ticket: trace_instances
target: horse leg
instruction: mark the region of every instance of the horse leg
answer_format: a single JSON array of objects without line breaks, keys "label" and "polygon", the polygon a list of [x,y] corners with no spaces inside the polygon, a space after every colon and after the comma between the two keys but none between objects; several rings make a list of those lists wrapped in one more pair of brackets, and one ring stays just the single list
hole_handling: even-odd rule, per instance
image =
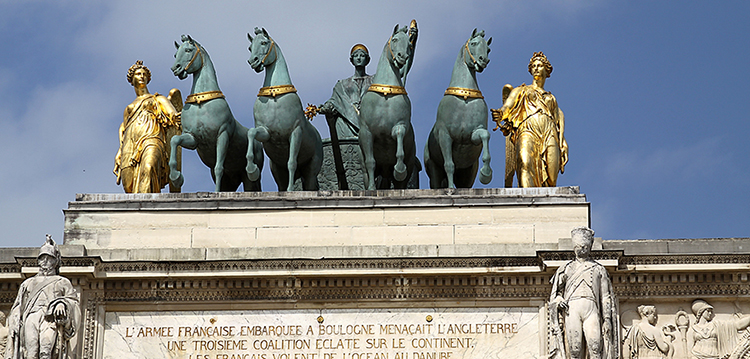
[{"label": "horse leg", "polygon": [[217,140],[216,151],[216,162],[214,166],[215,182],[215,191],[220,193],[222,186],[221,188],[221,183],[224,172],[224,160],[225,160],[229,143],[229,133],[223,125],[219,131],[219,133]]},{"label": "horse leg", "polygon": [[[301,166],[300,171],[302,175],[302,182],[303,190],[312,191],[318,191],[320,188],[318,180],[318,175],[323,161],[322,144],[313,131],[309,131],[308,134],[316,144],[313,156],[305,164]],[[311,129],[312,125],[308,128]]]},{"label": "horse leg", "polygon": [[306,164],[300,167],[300,171],[302,175],[302,186],[303,190],[310,191],[315,191],[319,190],[319,184],[317,176],[317,173],[315,173],[315,157]]},{"label": "horse leg", "polygon": [[361,126],[359,134],[359,143],[365,171],[364,172],[364,186],[366,190],[376,190],[375,181],[375,172],[376,162],[374,156],[372,134],[366,126]]},{"label": "horse leg", "polygon": [[290,135],[289,140],[289,156],[287,164],[287,168],[289,175],[289,181],[287,191],[293,191],[294,184],[295,180],[295,174],[297,170],[299,150],[300,150],[302,137],[302,130],[301,126],[297,126]]},{"label": "horse leg", "polygon": [[456,188],[454,181],[455,169],[455,164],[452,157],[452,145],[453,140],[447,130],[442,130],[444,131],[439,131],[436,137],[443,157],[443,166],[445,173],[447,181],[447,188]]},{"label": "horse leg", "polygon": [[258,192],[262,191],[261,185],[261,181],[254,181],[250,180],[247,173],[243,173],[242,176],[241,181],[243,185],[243,188],[244,192]]},{"label": "horse leg", "polygon": [[397,142],[396,155],[396,164],[394,167],[393,176],[395,180],[400,182],[405,180],[407,175],[407,167],[404,162],[404,138],[406,131],[406,125],[399,123],[392,128],[391,135]]},{"label": "horse leg", "polygon": [[184,180],[182,173],[178,169],[178,162],[176,157],[177,149],[180,146],[194,151],[197,147],[197,142],[192,134],[188,133],[184,133],[182,134],[173,136],[170,141],[170,145],[171,149],[169,162],[170,172],[169,179],[178,187],[182,187]]},{"label": "horse leg", "polygon": [[430,143],[433,138],[433,134],[431,132],[425,145],[423,156],[423,161],[425,165],[425,169],[429,179],[430,183],[430,188],[434,189],[439,187],[436,187],[437,181],[437,174],[434,169],[435,165],[431,157],[430,148]]},{"label": "horse leg", "polygon": [[266,128],[262,126],[260,127],[255,127],[248,129],[248,147],[246,155],[247,162],[246,166],[246,170],[248,177],[251,181],[257,181],[260,177],[261,172],[255,161],[255,141],[257,140],[262,142],[268,140],[270,136]]},{"label": "horse leg", "polygon": [[271,161],[270,163],[270,167],[272,175],[277,185],[278,191],[286,191],[289,181],[287,169],[278,163]]},{"label": "horse leg", "polygon": [[474,145],[482,144],[483,148],[482,158],[483,164],[479,174],[479,179],[482,184],[488,184],[492,179],[492,170],[490,164],[491,156],[489,150],[489,140],[490,136],[489,131],[483,128],[477,128],[472,134],[471,140]]}]

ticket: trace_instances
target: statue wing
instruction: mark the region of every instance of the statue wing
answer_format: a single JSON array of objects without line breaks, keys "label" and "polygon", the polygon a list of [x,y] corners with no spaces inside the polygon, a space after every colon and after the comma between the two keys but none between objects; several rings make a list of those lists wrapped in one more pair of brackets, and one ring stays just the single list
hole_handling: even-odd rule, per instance
[{"label": "statue wing", "polygon": [[[167,151],[169,151],[169,159],[173,156],[177,159],[177,164],[176,168],[179,172],[182,169],[181,164],[182,147],[177,147],[175,154],[171,153],[171,146],[170,144],[172,136],[181,135],[182,132],[181,121],[177,122],[178,126],[171,126],[167,131]],[[173,88],[169,93],[167,98],[172,104],[177,112],[176,118],[180,120],[183,107],[183,102],[181,93],[179,89]],[[170,178],[169,182],[170,188],[170,193],[177,193],[181,192],[181,186],[177,186]]]},{"label": "statue wing", "polygon": [[181,112],[183,108],[183,102],[181,93],[179,89],[175,88],[173,88],[169,93],[168,98],[167,96],[168,99],[172,104],[174,106],[178,113],[182,113]]},{"label": "statue wing", "polygon": [[[511,135],[505,138],[506,142],[506,155],[505,178],[505,188],[511,188],[513,183],[513,179],[515,174],[515,166],[516,160],[515,145],[511,139]],[[513,86],[509,84],[503,85],[502,94],[503,106],[513,90]]]},{"label": "statue wing", "polygon": [[503,86],[502,93],[502,100],[504,104],[510,94],[513,89],[513,86],[509,84],[507,84]]}]

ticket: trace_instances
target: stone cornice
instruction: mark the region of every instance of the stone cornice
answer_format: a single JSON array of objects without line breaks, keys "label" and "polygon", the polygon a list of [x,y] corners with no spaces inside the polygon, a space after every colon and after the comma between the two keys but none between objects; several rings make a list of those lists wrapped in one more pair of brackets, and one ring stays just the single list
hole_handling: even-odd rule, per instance
[{"label": "stone cornice", "polygon": [[[146,303],[165,302],[224,303],[311,302],[414,301],[482,301],[489,300],[512,301],[546,300],[550,289],[549,281],[555,268],[543,266],[544,261],[567,259],[570,251],[545,251],[534,257],[428,258],[378,259],[260,260],[206,261],[171,261],[105,262],[95,257],[65,258],[61,269],[67,269],[67,276],[86,293],[100,303]],[[686,264],[696,268],[657,267],[647,271],[630,270],[626,264],[609,268],[616,294],[622,300],[636,300],[645,298],[750,297],[750,279],[747,270],[702,271],[696,266],[709,260],[704,256],[691,255],[653,256],[624,256],[618,251],[594,251],[592,256],[599,261],[608,261],[617,258],[623,263],[643,263],[672,266]],[[13,279],[5,278],[0,281],[0,302],[12,303],[22,277]],[[733,266],[747,259],[747,255],[712,255],[712,262]],[[0,266],[0,271],[26,273],[20,264]],[[31,264],[31,258],[20,258],[18,263]],[[81,269],[93,266],[95,270],[89,273]]]},{"label": "stone cornice", "polygon": [[558,205],[587,203],[585,194],[581,194],[578,187],[552,187],[550,188],[521,188],[409,190],[343,191],[264,192],[174,193],[148,194],[78,194],[75,201],[69,203],[69,207],[64,212],[88,211],[177,210],[242,210],[255,209],[272,210],[276,209],[355,208],[421,207],[490,206],[515,205]]}]

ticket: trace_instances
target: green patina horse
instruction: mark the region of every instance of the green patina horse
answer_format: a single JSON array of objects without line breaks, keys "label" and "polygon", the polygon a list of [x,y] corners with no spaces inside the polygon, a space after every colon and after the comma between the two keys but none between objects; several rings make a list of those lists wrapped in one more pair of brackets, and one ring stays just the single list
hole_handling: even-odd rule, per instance
[{"label": "green patina horse", "polygon": [[[183,81],[189,74],[193,75],[192,87],[181,114],[182,134],[171,137],[171,153],[175,154],[178,146],[197,151],[203,163],[209,167],[215,184],[215,191],[236,191],[241,182],[245,191],[261,191],[261,185],[259,176],[251,180],[246,172],[248,152],[255,153],[253,166],[263,167],[262,145],[256,142],[254,146],[248,146],[248,129],[236,121],[219,87],[212,61],[203,47],[189,36],[182,35],[182,44],[174,43],[177,50],[171,72]],[[170,179],[181,187],[184,180],[182,173],[178,170],[176,158],[172,155],[169,162],[170,168]]]},{"label": "green patina horse", "polygon": [[396,25],[392,34],[382,51],[377,69],[368,92],[362,98],[360,110],[360,121],[359,144],[363,155],[365,171],[365,189],[376,190],[376,177],[381,177],[377,187],[382,189],[395,188],[399,189],[407,188],[408,180],[420,166],[417,158],[413,127],[410,121],[411,115],[411,103],[403,86],[403,79],[408,71],[409,65],[412,60],[416,36],[411,39],[406,27],[400,28]]},{"label": "green patina horse", "polygon": [[488,56],[491,39],[484,41],[485,32],[474,29],[471,36],[461,48],[453,69],[450,84],[438,106],[436,122],[429,135],[424,152],[424,161],[431,188],[470,188],[474,183],[478,168],[478,159],[483,150],[482,160],[483,164],[479,178],[481,183],[488,184],[492,178],[492,171],[490,167],[490,155],[488,146],[490,135],[487,129],[488,117],[488,107],[477,84],[476,72],[482,72],[489,62]]},{"label": "green patina horse", "polygon": [[[270,160],[271,172],[280,191],[292,191],[296,178],[301,178],[303,190],[319,190],[317,177],[323,161],[322,140],[316,128],[306,119],[301,101],[291,81],[286,62],[280,48],[264,29],[255,28],[255,39],[248,33],[251,56],[247,61],[256,72],[265,71],[265,78],[253,108],[255,127],[249,130],[249,136],[264,143],[264,149]],[[256,152],[248,151],[247,171],[252,179],[259,177],[259,171],[253,160]]]}]

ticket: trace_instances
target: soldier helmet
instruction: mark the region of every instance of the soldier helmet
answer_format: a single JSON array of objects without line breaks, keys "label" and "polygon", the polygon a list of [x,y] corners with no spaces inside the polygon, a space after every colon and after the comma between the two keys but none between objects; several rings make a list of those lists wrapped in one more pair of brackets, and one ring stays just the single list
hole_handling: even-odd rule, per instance
[{"label": "soldier helmet", "polygon": [[56,259],[56,268],[59,268],[61,263],[61,255],[59,250],[55,242],[49,234],[46,234],[45,242],[40,248],[39,254],[37,258],[41,257],[43,255],[50,255]]},{"label": "soldier helmet", "polygon": [[591,229],[587,227],[576,227],[571,232],[571,236],[574,244],[585,244],[589,245],[593,243],[594,234],[595,232]]},{"label": "soldier helmet", "polygon": [[705,301],[701,299],[696,299],[692,304],[691,308],[696,317],[696,321],[700,319],[704,311],[708,309],[713,309],[713,306],[712,306]]}]

